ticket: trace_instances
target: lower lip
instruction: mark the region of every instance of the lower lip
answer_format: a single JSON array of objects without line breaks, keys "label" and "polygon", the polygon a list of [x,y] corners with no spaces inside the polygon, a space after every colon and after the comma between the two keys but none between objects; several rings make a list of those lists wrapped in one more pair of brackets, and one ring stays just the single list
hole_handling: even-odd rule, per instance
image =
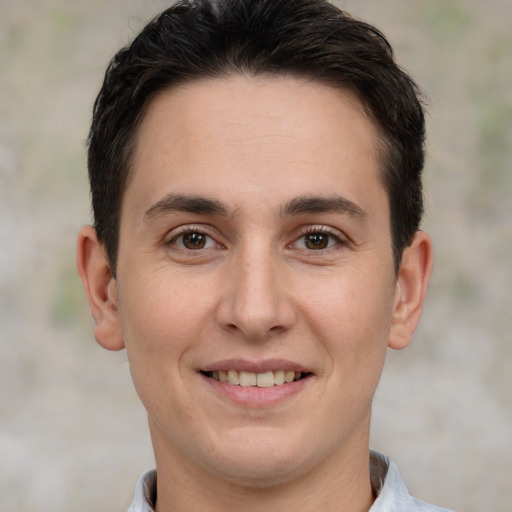
[{"label": "lower lip", "polygon": [[215,392],[221,396],[229,399],[239,405],[250,407],[262,407],[271,406],[287,399],[299,393],[311,381],[312,375],[293,382],[275,386],[267,387],[245,387],[237,385],[233,385],[213,379],[204,375],[200,374],[201,378],[205,379]]}]

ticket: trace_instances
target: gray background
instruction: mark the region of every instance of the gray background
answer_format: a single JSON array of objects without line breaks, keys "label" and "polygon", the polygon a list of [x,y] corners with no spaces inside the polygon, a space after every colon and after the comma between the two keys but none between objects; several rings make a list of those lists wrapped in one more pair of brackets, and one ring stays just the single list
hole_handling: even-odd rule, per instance
[{"label": "gray background", "polygon": [[[72,512],[125,510],[138,475],[153,464],[144,413],[131,386],[125,354],[102,351],[92,339],[92,323],[74,266],[75,231],[90,220],[84,146],[92,104],[109,57],[139,31],[147,19],[168,3],[160,0],[71,1],[67,0],[0,0],[0,511]],[[375,402],[373,446],[394,456],[413,494],[460,511],[509,512],[512,481],[512,289],[512,2],[505,0],[385,0],[346,0],[337,3],[356,15],[377,25],[389,37],[403,66],[417,79],[429,96],[429,157],[425,174],[428,214],[424,223],[435,241],[436,266],[422,323],[410,350],[391,354]]]}]

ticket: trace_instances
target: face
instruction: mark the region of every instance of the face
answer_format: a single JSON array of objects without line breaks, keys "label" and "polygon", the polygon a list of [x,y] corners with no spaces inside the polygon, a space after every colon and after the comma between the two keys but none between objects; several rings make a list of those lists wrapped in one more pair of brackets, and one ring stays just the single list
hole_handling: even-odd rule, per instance
[{"label": "face", "polygon": [[371,403],[392,334],[397,291],[392,255],[388,199],[379,177],[376,131],[353,96],[322,85],[286,78],[229,78],[200,81],[162,93],[149,106],[136,140],[132,178],[126,190],[122,208],[115,299],[134,384],[147,411],[157,459],[179,461],[180,467],[230,480],[251,482],[288,478],[337,464],[356,450],[367,449]]}]

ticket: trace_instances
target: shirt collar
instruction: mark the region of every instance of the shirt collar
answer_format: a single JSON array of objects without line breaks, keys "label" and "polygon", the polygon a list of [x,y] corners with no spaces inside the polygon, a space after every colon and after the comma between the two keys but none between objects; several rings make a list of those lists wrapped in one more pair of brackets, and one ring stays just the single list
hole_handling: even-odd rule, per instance
[{"label": "shirt collar", "polygon": [[154,506],[156,502],[157,477],[156,470],[152,469],[144,473],[139,479],[135,488],[133,500],[127,512],[154,512]]},{"label": "shirt collar", "polygon": [[[396,465],[390,458],[378,451],[370,450],[370,471],[372,488],[376,499],[369,512],[451,512],[414,499],[410,496]],[[156,501],[156,489],[157,475],[155,469],[143,473],[136,486],[132,503],[127,512],[154,512],[154,505]]]}]

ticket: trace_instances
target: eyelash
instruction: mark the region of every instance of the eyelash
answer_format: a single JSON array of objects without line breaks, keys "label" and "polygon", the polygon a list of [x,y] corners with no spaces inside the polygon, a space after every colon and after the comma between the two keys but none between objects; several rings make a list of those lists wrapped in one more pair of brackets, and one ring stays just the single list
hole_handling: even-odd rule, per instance
[{"label": "eyelash", "polygon": [[[310,226],[289,244],[288,247],[291,248],[306,237],[313,234],[318,235],[324,235],[328,237],[328,247],[310,248],[300,248],[299,250],[315,253],[319,253],[331,249],[336,246],[346,246],[348,242],[338,234],[329,229],[324,226]],[[180,244],[177,243],[179,239],[187,235],[202,235],[214,243],[218,247],[223,247],[223,245],[216,241],[214,237],[209,234],[205,229],[193,226],[186,226],[181,229],[170,238],[165,245],[176,247],[181,250],[188,252],[197,252],[204,249],[209,249],[213,247],[202,247],[190,248],[186,247],[184,241]],[[329,242],[334,242],[331,246]],[[208,240],[204,243],[208,244]]]},{"label": "eyelash", "polygon": [[170,239],[166,241],[166,245],[170,246],[174,246],[184,251],[190,252],[194,252],[204,248],[195,249],[191,249],[184,246],[184,242],[182,240],[182,245],[178,245],[177,241],[181,238],[187,235],[191,235],[195,234],[204,236],[214,242],[216,246],[221,246],[205,229],[193,226],[187,226],[182,228],[176,233],[174,233]]},{"label": "eyelash", "polygon": [[330,229],[323,226],[310,226],[297,238],[290,245],[296,244],[299,240],[303,239],[309,235],[314,234],[318,234],[328,236],[330,241],[331,240],[336,243],[326,248],[314,249],[302,249],[304,250],[308,250],[312,252],[319,252],[327,250],[331,248],[336,245],[346,246],[348,242],[339,235],[340,234],[335,233]]}]

